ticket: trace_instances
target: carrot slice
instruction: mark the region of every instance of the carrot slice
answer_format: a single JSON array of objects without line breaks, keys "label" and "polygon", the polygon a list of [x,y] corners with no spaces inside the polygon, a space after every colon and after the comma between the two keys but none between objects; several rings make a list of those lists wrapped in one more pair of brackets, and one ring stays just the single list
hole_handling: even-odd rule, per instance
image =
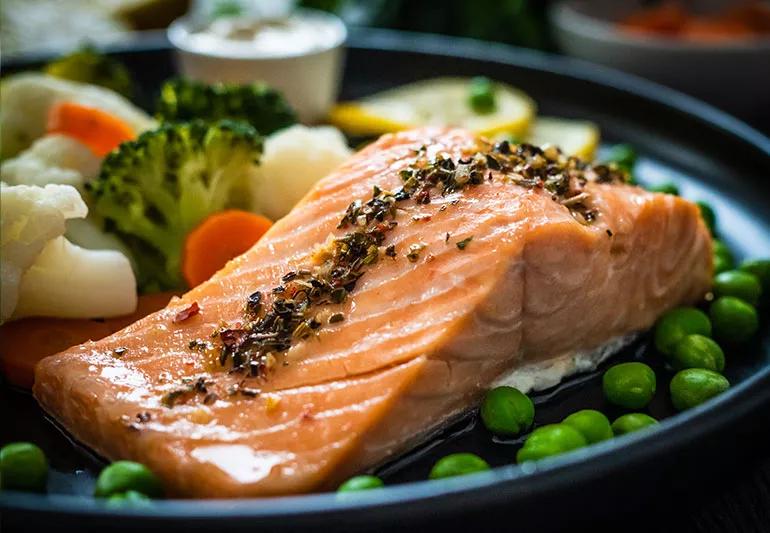
[{"label": "carrot slice", "polygon": [[240,255],[252,247],[273,224],[270,220],[263,216],[240,210],[228,210],[211,215],[188,234],[185,242],[182,266],[183,276],[190,287],[194,287],[207,280],[230,260]]},{"label": "carrot slice", "polygon": [[54,105],[49,111],[47,127],[48,133],[59,133],[75,138],[87,146],[98,156],[104,156],[123,142],[134,139],[136,135],[132,128],[120,119],[99,109],[72,102],[63,102]]},{"label": "carrot slice", "polygon": [[82,319],[27,318],[6,323],[0,326],[0,369],[8,382],[19,387],[30,388],[34,380],[34,366],[42,359],[89,340],[98,340],[118,331],[149,314],[165,307],[176,293],[167,292],[139,296],[137,310],[129,315],[104,320]]}]

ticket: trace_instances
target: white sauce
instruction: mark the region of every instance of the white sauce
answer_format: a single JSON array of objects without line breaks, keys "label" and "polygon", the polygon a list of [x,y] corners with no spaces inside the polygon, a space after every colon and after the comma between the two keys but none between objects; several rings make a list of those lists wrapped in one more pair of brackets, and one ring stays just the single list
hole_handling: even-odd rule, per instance
[{"label": "white sauce", "polygon": [[572,352],[543,362],[530,364],[517,368],[512,372],[497,379],[490,388],[503,385],[512,386],[525,393],[532,390],[537,391],[549,388],[558,384],[565,378],[574,374],[592,371],[601,363],[633,342],[639,336],[635,333],[614,338],[596,349]]},{"label": "white sauce", "polygon": [[317,53],[338,46],[344,38],[345,32],[338,20],[320,13],[299,11],[288,17],[255,19],[241,18],[219,18],[199,30],[190,32],[187,36],[187,46],[192,50],[208,54],[235,57],[282,57]]}]

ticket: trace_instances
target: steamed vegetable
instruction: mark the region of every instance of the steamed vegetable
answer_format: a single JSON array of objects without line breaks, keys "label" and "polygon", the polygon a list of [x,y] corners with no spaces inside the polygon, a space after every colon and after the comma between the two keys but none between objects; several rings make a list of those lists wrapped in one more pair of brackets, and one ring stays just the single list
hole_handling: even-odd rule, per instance
[{"label": "steamed vegetable", "polygon": [[730,386],[729,380],[718,373],[707,369],[697,368],[690,368],[678,372],[672,379],[670,383],[670,390],[672,403],[677,410],[682,411],[696,406],[726,391]]},{"label": "steamed vegetable", "polygon": [[718,372],[723,372],[725,365],[725,358],[724,353],[720,346],[714,341],[708,337],[702,335],[695,334],[686,336],[676,344],[672,359],[673,366],[677,369],[698,368],[702,368]]},{"label": "steamed vegetable", "polygon": [[619,417],[612,423],[611,427],[615,436],[619,436],[638,431],[658,423],[656,419],[644,413],[628,413]]},{"label": "steamed vegetable", "polygon": [[16,308],[22,275],[32,264],[49,241],[65,233],[65,219],[85,216],[87,209],[75,188],[62,185],[49,185],[45,187],[11,186],[0,184],[0,200],[2,207],[0,214],[0,270],[2,282],[0,286],[0,322],[7,320]]},{"label": "steamed vegetable", "polygon": [[500,386],[489,390],[485,396],[480,409],[480,416],[486,428],[497,435],[514,435],[524,432],[532,425],[534,417],[534,405],[530,398],[514,387],[506,386]]},{"label": "steamed vegetable", "polygon": [[194,287],[207,280],[230,260],[245,252],[258,241],[271,226],[272,222],[261,215],[239,210],[227,210],[210,216],[188,234],[185,242],[182,269],[185,280],[190,287]]},{"label": "steamed vegetable", "polygon": [[109,317],[125,315],[134,311],[137,301],[135,277],[129,261],[122,253],[111,250],[90,250],[76,246],[63,237],[57,237],[48,243],[24,275],[20,287],[18,304],[14,313],[15,318],[31,316],[53,316],[63,318]]},{"label": "steamed vegetable", "polygon": [[182,248],[187,234],[209,215],[230,208],[248,207],[250,182],[255,166],[262,152],[262,139],[254,128],[244,123],[225,120],[210,125],[202,120],[186,123],[166,124],[155,130],[144,133],[135,140],[123,144],[106,158],[99,177],[87,185],[96,212],[107,220],[131,250],[137,263],[141,287],[147,291],[184,287],[181,269]]},{"label": "steamed vegetable", "polygon": [[7,444],[0,449],[0,488],[7,490],[40,491],[45,490],[49,467],[47,459],[43,451],[37,446],[28,442],[16,442]]},{"label": "steamed vegetable", "polygon": [[101,86],[127,97],[131,97],[134,91],[133,82],[131,75],[125,65],[111,57],[100,53],[89,47],[85,47],[48,63],[43,69],[46,74],[62,79]]},{"label": "steamed vegetable", "polygon": [[263,136],[298,122],[295,113],[280,93],[264,84],[239,85],[222,83],[210,85],[188,79],[175,79],[167,81],[162,87],[156,106],[156,116],[161,121],[183,121],[197,119],[212,121],[224,119],[242,120],[248,122]]},{"label": "steamed vegetable", "polygon": [[612,438],[613,434],[610,423],[606,416],[602,413],[596,410],[588,409],[584,409],[571,414],[564,419],[562,423],[570,426],[577,430],[585,439],[588,444],[592,444]]},{"label": "steamed vegetable", "polygon": [[104,223],[99,216],[92,212],[85,218],[68,219],[66,223],[66,232],[64,236],[72,243],[80,247],[92,250],[112,250],[120,252],[128,258],[134,271],[136,272],[136,262],[129,248],[113,233],[107,231],[104,227]]},{"label": "steamed vegetable", "polygon": [[734,268],[735,262],[733,255],[729,248],[721,241],[715,238],[712,243],[713,251],[714,273],[718,274],[722,272],[730,270]]},{"label": "steamed vegetable", "polygon": [[117,147],[121,143],[135,138],[136,134],[130,125],[113,115],[94,107],[68,101],[54,104],[49,111],[47,132],[62,134],[78,140],[90,148],[93,153],[100,157],[105,155]]},{"label": "steamed vegetable", "polygon": [[742,299],[732,296],[722,296],[713,301],[709,309],[709,315],[713,324],[714,336],[718,341],[733,344],[737,344],[749,341],[759,328],[759,316],[755,307]]},{"label": "steamed vegetable", "polygon": [[34,142],[30,147],[13,158],[4,161],[0,167],[0,180],[10,185],[33,185],[44,186],[50,184],[62,184],[71,185],[82,191],[84,183],[97,175],[101,164],[101,157],[97,156],[81,142],[68,136],[55,134],[50,134],[42,137]]},{"label": "steamed vegetable", "polygon": [[752,305],[756,306],[760,302],[760,298],[762,293],[762,286],[758,277],[751,273],[740,270],[732,270],[719,273],[715,277],[713,291],[715,297],[728,296],[733,296],[741,299]]},{"label": "steamed vegetable", "polygon": [[42,74],[32,73],[24,73],[9,77],[3,81],[0,93],[0,108],[3,112],[0,116],[0,155],[4,158],[11,157],[29,146],[37,139],[45,135],[50,109],[56,104],[62,102],[72,102],[99,109],[116,117],[127,124],[137,133],[154,127],[154,121],[148,116],[120,95],[105,88],[60,79]]},{"label": "steamed vegetable", "polygon": [[289,212],[317,181],[325,176],[349,157],[351,153],[341,132],[332,127],[325,126],[312,128],[301,125],[296,125],[271,135],[265,141],[265,152],[255,178],[253,187],[254,209],[274,220],[282,217]]},{"label": "steamed vegetable", "polygon": [[[50,184],[72,185],[82,193],[85,192],[85,184],[98,175],[102,162],[102,158],[93,153],[91,149],[72,137],[56,134],[49,134],[35,141],[32,146],[15,157],[3,162],[0,168],[0,180],[10,185],[31,185],[44,186]],[[65,237],[72,243],[87,249],[100,250],[117,250],[133,261],[128,248],[113,234],[105,232],[102,221],[95,213],[90,212],[86,218],[71,218],[67,220]]]},{"label": "steamed vegetable", "polygon": [[474,454],[470,453],[455,453],[443,457],[436,462],[429,473],[429,479],[441,479],[445,478],[471,474],[488,470],[491,468],[486,461]]},{"label": "steamed vegetable", "polygon": [[375,489],[384,487],[384,483],[379,477],[371,475],[359,475],[349,479],[340,485],[336,492],[341,492],[341,493]]},{"label": "steamed vegetable", "polygon": [[496,109],[495,84],[488,78],[479,76],[471,79],[469,84],[468,105],[478,114],[487,114],[492,112]]},{"label": "steamed vegetable", "polygon": [[529,435],[517,453],[516,458],[517,462],[534,461],[568,452],[572,450],[586,446],[587,442],[582,433],[570,425],[560,423],[546,425],[538,428]]},{"label": "steamed vegetable", "polygon": [[66,185],[48,185],[44,187],[0,184],[1,214],[0,269],[2,273],[0,321],[23,316],[38,315],[68,317],[103,317],[131,313],[136,305],[135,279],[129,262],[124,255],[114,251],[90,251],[73,245],[61,237],[65,233],[67,219],[86,216],[88,209],[76,189]]},{"label": "steamed vegetable", "polygon": [[639,362],[627,362],[612,366],[604,373],[602,383],[605,396],[608,401],[615,405],[629,409],[639,409],[646,406],[652,399],[656,390],[656,377],[654,371],[646,364]]},{"label": "steamed vegetable", "polygon": [[712,326],[708,316],[701,310],[690,307],[680,307],[667,312],[660,317],[655,326],[654,341],[657,348],[661,353],[672,356],[676,346],[686,335],[696,334],[710,337],[712,332]]},{"label": "steamed vegetable", "polygon": [[163,488],[160,480],[151,470],[141,463],[123,460],[114,462],[102,470],[97,479],[94,491],[94,497],[103,498],[129,491],[135,491],[150,497],[159,497],[163,495]]}]

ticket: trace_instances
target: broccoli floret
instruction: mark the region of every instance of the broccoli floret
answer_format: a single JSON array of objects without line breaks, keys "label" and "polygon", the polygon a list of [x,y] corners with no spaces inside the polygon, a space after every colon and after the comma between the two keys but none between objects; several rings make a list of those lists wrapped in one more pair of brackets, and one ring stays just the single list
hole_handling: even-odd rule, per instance
[{"label": "broccoli floret", "polygon": [[106,157],[99,176],[87,184],[94,210],[104,218],[108,228],[120,236],[136,257],[140,289],[145,292],[182,288],[184,284],[180,270],[181,255],[186,235],[207,216],[227,208],[246,208],[249,197],[249,178],[262,153],[263,139],[254,128],[243,122],[224,120],[211,124],[200,119],[184,123],[166,123],[157,129],[143,133],[134,141],[126,142]]},{"label": "broccoli floret", "polygon": [[165,82],[160,91],[156,106],[156,117],[162,121],[178,121],[201,119],[212,121],[223,119],[241,120],[250,123],[261,135],[267,135],[297,122],[296,115],[281,93],[264,84],[239,85],[222,83],[210,85],[186,79],[173,79]]},{"label": "broccoli floret", "polygon": [[51,62],[42,68],[46,74],[59,78],[101,86],[110,89],[129,98],[134,94],[134,84],[131,74],[125,65],[113,58],[102,54],[90,47],[86,47]]}]

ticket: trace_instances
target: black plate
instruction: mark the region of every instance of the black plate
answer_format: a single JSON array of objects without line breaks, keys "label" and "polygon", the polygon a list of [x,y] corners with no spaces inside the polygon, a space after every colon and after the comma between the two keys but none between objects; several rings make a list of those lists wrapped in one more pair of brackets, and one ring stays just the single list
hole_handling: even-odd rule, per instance
[{"label": "black plate", "polygon": [[[599,516],[638,506],[662,491],[706,481],[730,466],[735,456],[748,447],[755,424],[765,424],[770,404],[770,329],[765,319],[759,339],[740,353],[729,352],[727,374],[734,387],[711,403],[675,416],[667,398],[668,372],[642,339],[613,360],[643,358],[658,370],[659,390],[649,410],[664,421],[656,431],[626,436],[524,469],[512,464],[519,441],[496,441],[470,416],[438,438],[378,471],[392,487],[383,490],[349,495],[322,494],[274,499],[225,501],[157,501],[141,509],[108,509],[88,496],[103,462],[70,440],[47,420],[28,395],[0,385],[0,405],[3,410],[0,441],[29,440],[39,443],[47,453],[53,468],[48,495],[0,492],[0,505],[10,522],[27,525],[42,522],[130,528],[178,525],[292,530],[329,523],[335,528],[399,527],[444,521],[486,519],[487,523],[549,526],[585,524]],[[417,79],[442,75],[484,75],[519,86],[537,100],[542,114],[591,119],[600,125],[605,142],[628,141],[640,149],[638,176],[642,182],[675,181],[685,197],[708,200],[717,210],[721,236],[739,257],[770,256],[770,212],[765,182],[770,170],[770,140],[730,116],[686,96],[639,79],[585,63],[499,45],[433,36],[368,30],[352,32],[342,97],[353,98]],[[536,425],[557,421],[576,409],[591,407],[601,409],[613,418],[620,412],[603,402],[598,372],[569,379],[559,387],[536,395]],[[137,74],[143,91],[139,99],[147,105],[160,82],[174,73],[172,56],[165,43],[152,39],[115,52]],[[499,468],[484,474],[435,482],[423,481],[436,458],[455,451],[474,451]],[[37,66],[35,59],[5,66],[5,72]]]}]

